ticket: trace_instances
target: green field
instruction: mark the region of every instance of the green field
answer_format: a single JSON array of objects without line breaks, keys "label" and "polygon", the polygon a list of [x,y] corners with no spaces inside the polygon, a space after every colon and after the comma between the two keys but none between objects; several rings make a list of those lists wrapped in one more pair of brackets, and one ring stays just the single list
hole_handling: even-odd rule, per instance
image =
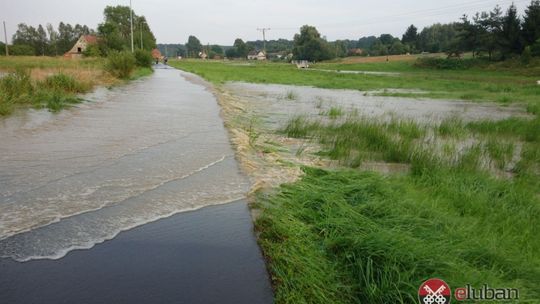
[{"label": "green field", "polygon": [[[432,126],[398,119],[384,122],[361,117],[345,109],[333,107],[316,118],[300,115],[294,117],[278,131],[281,136],[318,144],[322,148],[314,155],[335,162],[336,166],[319,168],[303,167],[305,173],[301,181],[258,193],[255,206],[263,211],[256,223],[261,247],[267,259],[276,293],[276,303],[417,303],[417,290],[422,282],[433,277],[443,278],[453,289],[470,284],[477,287],[519,288],[522,303],[540,303],[540,125],[538,114],[540,87],[536,85],[538,67],[513,67],[506,64],[488,65],[463,71],[446,71],[416,68],[413,62],[387,62],[346,64],[338,62],[317,64],[315,68],[323,69],[401,72],[399,77],[346,74],[300,70],[287,64],[257,63],[247,66],[237,62],[174,61],[171,65],[200,75],[217,85],[227,81],[308,85],[325,88],[370,90],[392,88],[422,89],[429,92],[423,96],[499,102],[503,105],[513,102],[525,103],[532,114],[530,118],[511,118],[500,121],[480,121],[465,123],[458,118],[448,119]],[[405,170],[385,174],[360,169],[369,162],[403,166]],[[272,153],[258,149],[256,137],[250,144],[256,154]],[[264,134],[264,130],[253,130],[250,123],[249,133]],[[285,98],[290,103],[296,98]]]},{"label": "green field", "polygon": [[323,88],[350,89],[365,91],[392,89],[405,89],[426,91],[421,93],[390,93],[382,91],[378,95],[455,99],[475,101],[492,101],[506,104],[513,103],[523,103],[527,105],[531,112],[537,112],[540,106],[540,86],[536,83],[540,78],[540,63],[525,67],[509,67],[502,64],[497,64],[462,70],[446,70],[422,69],[414,66],[414,61],[402,61],[367,63],[346,64],[338,62],[316,64],[311,68],[324,70],[398,72],[399,76],[364,75],[335,73],[315,70],[301,70],[290,64],[249,62],[249,66],[242,62],[201,61],[197,60],[174,60],[169,64],[180,69],[200,75],[210,82],[217,84],[229,81],[240,81],[258,83],[268,83],[311,86]]}]

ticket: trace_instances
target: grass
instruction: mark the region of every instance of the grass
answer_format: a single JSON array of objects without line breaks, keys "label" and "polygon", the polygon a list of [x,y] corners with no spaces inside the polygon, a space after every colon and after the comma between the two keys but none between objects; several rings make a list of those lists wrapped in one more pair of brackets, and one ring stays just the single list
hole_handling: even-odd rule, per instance
[{"label": "grass", "polygon": [[[305,174],[298,182],[283,185],[276,191],[259,192],[255,204],[262,212],[256,223],[260,244],[266,257],[275,291],[276,303],[417,303],[417,289],[422,282],[433,277],[445,279],[453,289],[470,283],[477,288],[487,283],[490,287],[519,288],[522,302],[537,302],[540,297],[538,282],[540,275],[540,168],[540,118],[511,118],[499,121],[464,122],[457,117],[449,118],[436,125],[420,124],[414,121],[394,119],[382,121],[360,117],[337,107],[326,109],[317,117],[302,115],[292,117],[280,131],[283,136],[300,139],[302,143],[316,142],[321,149],[316,153],[305,151],[303,143],[295,154],[333,160],[331,169],[303,167]],[[378,90],[393,88],[423,90],[421,97],[462,99],[498,102],[505,105],[512,102],[527,103],[529,113],[538,114],[540,89],[535,83],[540,74],[538,66],[520,67],[513,64],[491,64],[462,71],[444,71],[415,67],[413,60],[384,62],[370,59],[363,62],[348,60],[316,64],[320,69],[400,72],[398,77],[334,73],[299,70],[287,64],[255,63],[247,67],[226,62],[174,61],[171,65],[198,74],[217,85],[230,81],[300,85],[339,89]],[[410,170],[398,174],[361,171],[362,165],[369,162],[395,164]],[[321,110],[325,100],[317,97],[314,106]],[[402,96],[415,98],[415,94],[397,93]]]},{"label": "grass", "polygon": [[[436,277],[443,278],[454,288],[466,285],[519,288],[522,300],[540,299],[537,280],[540,275],[540,241],[537,237],[540,227],[540,169],[540,141],[529,133],[540,125],[540,121],[514,118],[498,122],[484,122],[465,124],[455,118],[437,126],[423,126],[410,121],[395,120],[384,122],[352,117],[343,122],[311,121],[302,115],[291,119],[283,130],[287,136],[319,141],[324,148],[321,154],[340,161],[347,166],[356,167],[365,160],[379,160],[411,164],[411,173],[404,175],[389,175],[345,169],[330,171],[305,167],[305,176],[296,183],[282,186],[278,194],[270,195],[261,194],[258,201],[263,210],[262,216],[257,222],[261,246],[267,256],[278,303],[417,303],[416,293],[419,285],[428,278]],[[487,156],[500,170],[507,166],[514,152],[514,142],[524,142],[524,152],[515,169],[516,175],[513,179],[497,179],[483,162]],[[459,145],[445,145],[451,153],[440,153],[435,143],[423,144],[434,133],[444,142],[454,142],[469,136],[480,140],[460,153],[455,150]],[[514,133],[513,141],[501,142],[510,132]]]},{"label": "grass", "polygon": [[415,67],[413,61],[347,63],[347,61],[322,63],[317,64],[313,67],[317,69],[399,72],[399,77],[391,76],[330,73],[322,71],[298,69],[294,65],[275,63],[263,63],[257,62],[250,65],[241,65],[220,61],[182,60],[171,60],[170,65],[199,75],[211,82],[219,84],[231,81],[240,81],[256,83],[269,83],[293,85],[304,85],[325,88],[362,90],[406,89],[426,91],[421,94],[415,93],[399,93],[399,96],[410,97],[420,97],[442,99],[464,99],[474,101],[488,101],[505,103],[512,102],[527,104],[530,112],[537,112],[540,102],[540,87],[536,83],[540,76],[540,63],[536,63],[526,67],[516,65],[509,67],[499,64],[495,64],[472,68],[465,71],[439,70]]},{"label": "grass", "polygon": [[0,79],[0,115],[9,115],[16,107],[30,106],[36,108],[47,108],[54,112],[58,111],[70,105],[80,102],[76,94],[87,92],[92,88],[89,84],[79,82],[71,76],[63,74],[57,74],[46,77],[43,81],[33,81],[28,73],[24,71],[18,71],[1,78]]},{"label": "grass", "polygon": [[[104,71],[106,61],[102,58],[86,58],[74,60],[50,57],[26,57],[13,56],[9,57],[0,57],[0,72],[8,74],[0,78],[0,116],[10,115],[15,109],[28,107],[39,108],[46,108],[55,112],[81,101],[77,94],[88,92],[98,85],[110,86],[122,82]],[[153,70],[149,68],[137,67],[130,76],[130,80],[137,79],[152,74]]]}]

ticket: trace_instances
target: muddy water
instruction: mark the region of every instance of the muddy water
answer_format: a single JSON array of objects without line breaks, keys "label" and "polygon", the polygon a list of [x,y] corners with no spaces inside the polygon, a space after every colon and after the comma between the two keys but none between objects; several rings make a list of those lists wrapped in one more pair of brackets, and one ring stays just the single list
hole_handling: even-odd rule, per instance
[{"label": "muddy water", "polygon": [[218,106],[213,95],[202,87],[185,80],[179,71],[171,69],[159,69],[152,77],[110,90],[102,89],[85,97],[91,101],[56,115],[43,111],[28,111],[0,121],[0,256],[22,261],[45,258],[52,259],[61,258],[73,249],[91,248],[96,244],[115,237],[119,232],[181,212],[242,199],[248,188],[247,179],[240,174],[221,119]]},{"label": "muddy water", "polygon": [[502,107],[492,103],[478,103],[450,100],[435,100],[394,97],[370,96],[369,92],[363,92],[352,90],[342,90],[324,89],[302,86],[253,84],[236,82],[226,84],[225,89],[232,94],[246,101],[247,105],[270,125],[277,128],[282,127],[284,122],[294,115],[307,115],[318,116],[333,107],[341,107],[344,111],[355,110],[362,116],[378,118],[393,117],[404,119],[411,119],[423,123],[437,123],[447,118],[458,117],[464,121],[469,121],[485,119],[499,120],[514,116],[523,117],[528,117],[524,108],[517,106]]}]

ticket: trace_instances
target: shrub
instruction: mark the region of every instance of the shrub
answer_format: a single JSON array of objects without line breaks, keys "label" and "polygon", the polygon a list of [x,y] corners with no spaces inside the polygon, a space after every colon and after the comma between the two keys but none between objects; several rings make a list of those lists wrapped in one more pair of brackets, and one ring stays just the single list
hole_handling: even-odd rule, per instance
[{"label": "shrub", "polygon": [[137,66],[144,67],[151,67],[153,60],[153,59],[152,55],[150,51],[142,50],[141,51],[140,49],[135,51],[135,57]]},{"label": "shrub", "polygon": [[107,59],[106,68],[113,76],[124,79],[129,78],[136,66],[136,60],[133,54],[129,52],[123,51],[124,52],[110,51]]},{"label": "shrub", "polygon": [[83,88],[72,76],[60,73],[53,75],[47,77],[43,83],[46,88],[52,89],[58,91],[63,91],[68,92],[77,93],[85,91]]},{"label": "shrub", "polygon": [[520,58],[522,64],[527,65],[529,64],[532,58],[532,54],[531,47],[529,46],[527,46],[524,50]]},{"label": "shrub", "polygon": [[6,99],[9,100],[31,94],[33,92],[33,88],[29,73],[25,71],[19,70],[14,73],[11,73],[1,78],[0,79],[0,90],[3,94]]},{"label": "shrub", "polygon": [[467,59],[445,58],[435,58],[427,57],[425,58],[421,58],[417,59],[414,65],[415,67],[424,68],[428,68],[446,70],[463,70],[468,69],[474,66],[479,64],[481,61],[478,59]]},{"label": "shrub", "polygon": [[90,44],[83,53],[84,56],[87,57],[100,57],[102,56],[102,52],[98,44]]}]

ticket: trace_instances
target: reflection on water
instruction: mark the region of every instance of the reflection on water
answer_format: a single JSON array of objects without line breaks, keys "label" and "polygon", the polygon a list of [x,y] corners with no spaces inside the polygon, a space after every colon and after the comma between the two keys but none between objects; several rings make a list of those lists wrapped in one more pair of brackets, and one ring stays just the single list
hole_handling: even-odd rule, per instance
[{"label": "reflection on water", "polygon": [[161,69],[150,78],[111,90],[102,89],[85,97],[91,101],[56,115],[43,111],[28,111],[0,121],[0,256],[23,261],[35,258],[58,258],[74,248],[87,248],[113,237],[121,231],[183,211],[231,201],[242,197],[247,189],[247,181],[239,172],[213,95],[202,87],[185,81],[178,70]]}]

